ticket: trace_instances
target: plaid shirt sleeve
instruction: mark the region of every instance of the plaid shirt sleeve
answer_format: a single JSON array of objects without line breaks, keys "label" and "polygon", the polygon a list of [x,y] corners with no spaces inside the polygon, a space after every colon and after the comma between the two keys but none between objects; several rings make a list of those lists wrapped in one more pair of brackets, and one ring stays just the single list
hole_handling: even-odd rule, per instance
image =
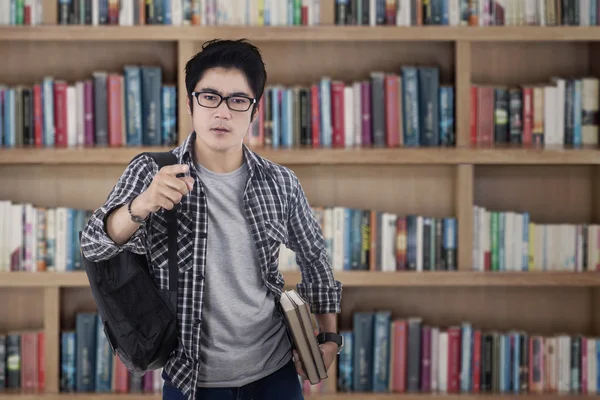
[{"label": "plaid shirt sleeve", "polygon": [[99,261],[108,259],[118,254],[125,249],[138,254],[146,254],[146,233],[143,225],[130,237],[129,241],[119,247],[108,235],[106,229],[106,217],[113,211],[126,204],[146,189],[152,181],[154,165],[147,156],[141,156],[132,161],[127,167],[109,194],[108,198],[102,206],[93,212],[82,232],[81,245],[83,255],[92,261]]},{"label": "plaid shirt sleeve", "polygon": [[301,272],[302,280],[297,286],[298,293],[311,305],[311,311],[316,314],[333,313],[340,313],[342,286],[340,282],[334,279],[330,258],[327,251],[321,228],[314,215],[298,179],[294,175],[294,183],[288,222],[288,247],[296,253],[296,260]]}]

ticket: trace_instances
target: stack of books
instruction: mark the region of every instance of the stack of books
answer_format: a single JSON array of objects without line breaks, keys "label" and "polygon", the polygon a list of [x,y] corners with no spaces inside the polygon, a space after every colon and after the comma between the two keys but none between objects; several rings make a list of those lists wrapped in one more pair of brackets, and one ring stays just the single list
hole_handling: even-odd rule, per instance
[{"label": "stack of books", "polygon": [[295,348],[298,354],[304,370],[310,383],[314,385],[327,378],[327,371],[317,341],[311,318],[309,306],[304,299],[293,290],[288,290],[283,293],[280,299],[281,308],[286,321],[288,332]]}]

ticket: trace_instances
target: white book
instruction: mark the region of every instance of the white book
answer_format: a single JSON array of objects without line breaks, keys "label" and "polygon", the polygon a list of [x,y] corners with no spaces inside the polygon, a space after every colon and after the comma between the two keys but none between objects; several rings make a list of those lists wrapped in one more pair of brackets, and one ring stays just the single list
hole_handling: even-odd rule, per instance
[{"label": "white book", "polygon": [[588,394],[595,394],[598,392],[597,387],[597,370],[598,366],[597,361],[597,342],[595,337],[588,337],[587,344],[587,387]]},{"label": "white book", "polygon": [[459,26],[460,24],[460,0],[447,0],[448,2],[448,10],[449,14],[448,17],[449,25],[452,26]]},{"label": "white book", "polygon": [[362,142],[362,131],[361,98],[361,86],[362,86],[360,81],[355,81],[353,84],[353,117],[354,131],[354,146],[361,146]]},{"label": "white book", "polygon": [[418,215],[416,219],[416,271],[423,272],[423,216]]},{"label": "white book", "polygon": [[333,207],[333,260],[332,258],[333,269],[341,271],[344,269],[344,257],[345,251],[344,247],[345,225],[344,207],[338,207]]},{"label": "white book", "polygon": [[439,336],[440,334],[439,327],[432,326],[431,329],[431,364],[430,384],[431,392],[434,393],[438,390],[439,362]]},{"label": "white book", "polygon": [[48,208],[46,215],[46,267],[47,271],[54,272],[56,271],[56,208]]},{"label": "white book", "polygon": [[23,224],[24,206],[21,204],[11,204],[11,225],[9,253],[10,259],[10,271],[22,271],[23,263],[23,248],[24,244],[23,237]]},{"label": "white book", "polygon": [[11,202],[4,200],[0,200],[0,272],[6,272],[10,271],[9,243],[10,237],[11,224],[12,220],[10,216],[11,214]]},{"label": "white book", "polygon": [[556,109],[557,87],[552,85],[545,85],[543,89],[543,115],[544,137],[544,147],[551,147],[555,144],[553,139],[555,136],[554,131],[556,127]]},{"label": "white book", "polygon": [[385,212],[382,216],[383,229],[382,234],[382,271],[393,272],[397,270],[396,245],[397,230],[396,228],[397,216],[396,214]]},{"label": "white book", "polygon": [[68,210],[64,207],[56,207],[55,224],[56,228],[55,263],[55,267],[57,272],[65,272],[67,263],[67,247],[66,249],[67,241],[67,216]]},{"label": "white book", "polygon": [[344,98],[344,139],[346,147],[352,147],[354,144],[354,124],[353,117],[355,114],[353,110],[354,105],[353,88],[349,85],[345,85],[343,94]]},{"label": "white book", "polygon": [[439,356],[438,363],[438,388],[439,392],[443,393],[447,393],[448,385],[448,332],[445,330],[439,332],[439,345],[438,352]]},{"label": "white book", "polygon": [[68,85],[66,90],[67,104],[67,147],[75,147],[77,142],[77,123],[78,115],[77,96],[76,89],[75,85]]}]

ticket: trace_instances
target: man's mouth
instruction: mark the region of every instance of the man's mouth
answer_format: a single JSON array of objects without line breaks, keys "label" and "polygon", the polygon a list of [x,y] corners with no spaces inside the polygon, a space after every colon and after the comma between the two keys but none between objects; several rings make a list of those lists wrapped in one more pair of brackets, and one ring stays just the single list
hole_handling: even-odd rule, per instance
[{"label": "man's mouth", "polygon": [[213,128],[212,130],[218,133],[225,133],[229,132],[229,130],[223,127],[216,127],[218,128]]}]

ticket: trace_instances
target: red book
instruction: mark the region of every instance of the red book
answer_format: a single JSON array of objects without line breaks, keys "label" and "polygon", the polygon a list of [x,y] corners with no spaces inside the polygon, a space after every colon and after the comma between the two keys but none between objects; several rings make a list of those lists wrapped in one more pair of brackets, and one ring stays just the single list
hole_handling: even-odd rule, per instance
[{"label": "red book", "polygon": [[481,340],[482,332],[478,328],[473,331],[473,337],[472,360],[472,389],[473,393],[478,393],[481,389],[480,382],[481,384]]},{"label": "red book", "polygon": [[395,74],[386,74],[384,78],[384,88],[385,110],[385,124],[386,138],[388,147],[397,147],[400,143],[399,118],[399,104],[398,81],[398,76]]},{"label": "red book", "polygon": [[478,90],[478,103],[477,107],[478,111],[477,115],[478,127],[478,144],[489,146],[494,144],[494,87],[490,86],[480,86]]},{"label": "red book", "polygon": [[34,143],[35,147],[43,147],[44,143],[43,136],[43,110],[42,101],[41,84],[33,84],[33,101],[34,139]]},{"label": "red book", "polygon": [[478,120],[477,122],[478,110],[477,106],[478,104],[478,89],[476,85],[472,85],[470,91],[470,100],[471,104],[470,115],[470,142],[472,146],[478,144]]},{"label": "red book", "polygon": [[54,82],[54,114],[55,136],[55,147],[67,147],[67,108],[68,107],[66,93],[68,85],[66,81],[58,80]]},{"label": "red book", "polygon": [[113,372],[114,374],[114,391],[118,393],[129,393],[129,372],[118,356],[114,356],[113,359],[115,363],[115,368]]},{"label": "red book", "polygon": [[109,146],[114,147],[118,147],[122,146],[123,142],[122,117],[122,89],[123,91],[121,75],[115,74],[109,74],[107,78],[108,116],[108,138]]},{"label": "red book", "polygon": [[32,390],[37,388],[38,384],[38,339],[38,332],[22,332],[21,337],[21,387],[26,390]]},{"label": "red book", "polygon": [[391,387],[391,391],[401,393],[406,391],[406,376],[407,354],[407,340],[408,336],[407,331],[407,320],[396,320],[392,322],[392,339],[391,368],[390,378],[392,382]]},{"label": "red book", "polygon": [[38,388],[41,392],[45,390],[45,335],[43,331],[37,332],[38,354],[38,377],[37,375]]},{"label": "red book", "polygon": [[311,106],[311,123],[312,145],[313,148],[320,148],[320,124],[321,114],[320,116],[321,106],[319,100],[319,85],[313,83],[310,87],[310,94],[311,98],[310,102]]},{"label": "red book", "polygon": [[344,147],[345,145],[344,107],[344,91],[345,85],[343,81],[334,81],[331,82],[331,106],[332,128],[332,147]]},{"label": "red book", "polygon": [[460,390],[460,374],[461,352],[461,329],[457,326],[452,326],[447,329],[448,335],[448,378],[447,393],[458,393]]}]

